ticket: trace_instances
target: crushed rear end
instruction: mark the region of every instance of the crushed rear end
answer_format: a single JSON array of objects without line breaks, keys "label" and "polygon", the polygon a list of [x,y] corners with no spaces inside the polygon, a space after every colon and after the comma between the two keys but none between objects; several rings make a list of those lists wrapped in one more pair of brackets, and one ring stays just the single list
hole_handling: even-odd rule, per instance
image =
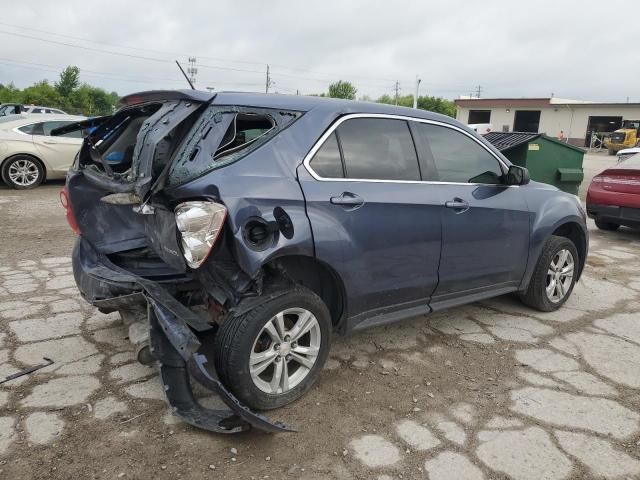
[{"label": "crushed rear end", "polygon": [[[245,131],[265,132],[264,119],[245,113],[242,108],[210,108],[215,95],[194,91],[158,91],[124,97],[122,108],[112,116],[79,123],[76,127],[90,130],[69,174],[61,195],[69,223],[78,235],[73,254],[74,277],[83,297],[104,312],[120,311],[130,330],[130,338],[136,344],[139,361],[146,364],[158,362],[168,402],[177,416],[197,427],[220,433],[235,433],[252,427],[271,432],[289,430],[282,423],[275,423],[243,406],[218,380],[205,341],[215,333],[219,304],[212,300],[245,291],[248,297],[256,293],[248,291],[251,280],[238,266],[228,248],[213,248],[217,242],[224,244],[226,211],[214,187],[191,198],[192,192],[166,186],[169,174],[189,180],[203,173],[194,159],[192,144],[208,136],[217,138],[218,151],[206,153],[212,158],[223,156],[222,163],[241,149],[235,132],[240,119],[250,126]],[[200,405],[192,392],[190,378],[218,395],[229,410],[211,410]],[[214,266],[206,269],[196,269],[210,257]],[[261,137],[245,141],[259,146]],[[287,123],[274,121],[273,130]],[[209,284],[207,293],[202,287]]]}]

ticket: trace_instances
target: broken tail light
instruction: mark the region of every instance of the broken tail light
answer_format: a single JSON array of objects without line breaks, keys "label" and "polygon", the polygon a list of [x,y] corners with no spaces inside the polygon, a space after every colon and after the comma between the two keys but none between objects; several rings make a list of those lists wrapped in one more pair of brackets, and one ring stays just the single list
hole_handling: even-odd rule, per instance
[{"label": "broken tail light", "polygon": [[227,212],[227,208],[218,203],[207,201],[189,201],[179,204],[174,211],[176,224],[181,236],[181,243],[183,255],[189,267],[194,268],[200,267],[212,250],[223,227]]},{"label": "broken tail light", "polygon": [[71,205],[69,198],[67,186],[65,186],[60,192],[60,200],[62,205],[65,209],[67,222],[71,228],[77,235],[81,235],[81,231],[77,223],[76,218]]}]

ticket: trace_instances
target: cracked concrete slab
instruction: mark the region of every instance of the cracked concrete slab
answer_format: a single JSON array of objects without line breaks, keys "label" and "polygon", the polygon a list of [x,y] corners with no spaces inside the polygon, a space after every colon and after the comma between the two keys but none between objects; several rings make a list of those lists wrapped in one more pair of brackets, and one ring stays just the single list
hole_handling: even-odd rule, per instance
[{"label": "cracked concrete slab", "polygon": [[580,371],[574,372],[559,372],[553,373],[554,377],[570,384],[579,391],[591,395],[614,396],[618,393],[614,388],[603,382],[593,375],[589,373]]},{"label": "cracked concrete slab", "polygon": [[56,413],[36,412],[29,415],[24,422],[24,426],[27,434],[27,438],[29,442],[37,444],[46,444],[50,443],[60,435],[64,427],[64,422]]},{"label": "cracked concrete slab", "polygon": [[523,364],[543,373],[562,371],[567,371],[576,370],[580,368],[579,364],[576,360],[548,349],[529,349],[516,351],[515,356],[517,360]]},{"label": "cracked concrete slab", "polygon": [[123,413],[128,411],[127,404],[123,402],[112,396],[110,396],[99,400],[95,403],[94,408],[94,417],[100,420],[104,420],[113,415],[119,413]]},{"label": "cracked concrete slab", "polygon": [[35,408],[42,407],[63,407],[70,406],[85,402],[90,395],[101,386],[97,378],[90,376],[82,376],[78,375],[52,379],[47,382],[35,386],[32,391],[21,403],[22,406]]},{"label": "cracked concrete slab", "polygon": [[617,383],[634,388],[640,388],[640,347],[622,339],[604,335],[578,332],[566,335],[566,338],[578,348],[585,361],[599,374]]},{"label": "cracked concrete slab", "polygon": [[[58,367],[61,363],[69,363],[80,360],[97,353],[97,349],[93,344],[88,342],[81,337],[78,336],[32,343],[19,346],[15,351],[15,359],[27,365],[34,365],[40,363],[43,357],[47,357],[53,359]],[[54,366],[50,366],[49,371],[57,367]]]},{"label": "cracked concrete slab", "polygon": [[514,317],[509,315],[499,314],[493,314],[493,315],[477,319],[481,322],[486,325],[489,330],[494,335],[503,340],[518,342],[533,343],[539,342],[539,337],[555,333],[553,328],[539,321],[525,317]]},{"label": "cracked concrete slab", "polygon": [[361,461],[365,465],[372,468],[389,466],[398,462],[401,458],[399,449],[394,445],[383,437],[376,435],[365,435],[351,441],[350,445],[354,452],[355,457]]},{"label": "cracked concrete slab", "polygon": [[425,469],[427,472],[430,480],[451,480],[455,479],[466,480],[483,480],[484,476],[481,470],[470,462],[466,457],[458,453],[449,451],[444,451],[434,458],[425,462]]},{"label": "cracked concrete slab", "polygon": [[5,416],[0,418],[0,455],[4,454],[9,448],[14,439],[15,435],[15,419],[11,417]]},{"label": "cracked concrete slab", "polygon": [[602,398],[581,396],[553,390],[531,387],[527,387],[511,392],[511,411],[557,426],[584,429],[622,439],[634,434],[640,429],[640,415],[612,400]]},{"label": "cracked concrete slab", "polygon": [[411,420],[404,420],[396,425],[396,431],[401,438],[414,449],[419,451],[428,450],[437,447],[441,443],[428,428],[417,423]]},{"label": "cracked concrete slab", "polygon": [[460,446],[464,444],[466,440],[466,435],[465,431],[461,426],[454,422],[450,421],[441,421],[436,424],[435,427],[446,439]]},{"label": "cracked concrete slab", "polygon": [[80,333],[80,326],[83,320],[83,315],[80,313],[62,313],[64,314],[53,315],[47,318],[41,318],[21,320],[10,322],[9,326],[20,342],[31,342],[63,337],[71,335],[76,335]]},{"label": "cracked concrete slab", "polygon": [[640,474],[640,461],[631,457],[623,452],[615,449],[609,442],[595,437],[576,432],[556,431],[555,434],[562,449],[570,455],[576,457],[579,461],[587,466],[595,476],[610,478],[615,478],[625,476],[634,476]]},{"label": "cracked concrete slab", "polygon": [[540,428],[536,427],[532,427],[519,431],[501,431],[479,432],[478,437],[481,443],[476,450],[476,454],[480,460],[493,470],[504,473],[511,478],[518,480],[560,480],[568,476],[573,466],[571,462],[553,443],[550,435]]}]

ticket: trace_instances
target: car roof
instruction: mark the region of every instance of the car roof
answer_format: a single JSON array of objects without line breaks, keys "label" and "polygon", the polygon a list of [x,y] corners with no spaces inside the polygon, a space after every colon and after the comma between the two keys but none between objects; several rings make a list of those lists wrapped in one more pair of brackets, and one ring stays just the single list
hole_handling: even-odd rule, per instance
[{"label": "car roof", "polygon": [[87,117],[74,115],[58,114],[15,114],[2,117],[2,123],[5,127],[14,125],[22,125],[41,122],[42,121],[68,121],[72,122],[85,119]]},{"label": "car roof", "polygon": [[121,98],[120,103],[126,105],[164,99],[178,98],[204,102],[210,101],[215,104],[245,106],[264,108],[276,108],[306,112],[316,109],[328,112],[333,111],[337,114],[346,113],[364,113],[398,115],[454,123],[459,123],[450,117],[424,110],[377,103],[315,96],[223,91],[215,93],[196,90],[166,90],[164,91],[150,91],[134,93]]},{"label": "car roof", "polygon": [[38,105],[24,104],[19,104],[24,108],[40,108],[58,110],[62,110],[62,109],[55,107],[51,107]]},{"label": "car roof", "polygon": [[623,149],[617,152],[617,155],[629,154],[640,153],[640,147],[631,147],[633,148]]}]

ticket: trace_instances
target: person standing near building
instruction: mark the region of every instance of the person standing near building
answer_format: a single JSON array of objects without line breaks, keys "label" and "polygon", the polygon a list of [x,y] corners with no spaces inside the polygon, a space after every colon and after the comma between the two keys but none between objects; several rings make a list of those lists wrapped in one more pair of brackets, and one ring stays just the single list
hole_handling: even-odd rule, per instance
[{"label": "person standing near building", "polygon": [[561,130],[558,136],[558,140],[561,141],[565,141],[566,139],[563,131]]}]

